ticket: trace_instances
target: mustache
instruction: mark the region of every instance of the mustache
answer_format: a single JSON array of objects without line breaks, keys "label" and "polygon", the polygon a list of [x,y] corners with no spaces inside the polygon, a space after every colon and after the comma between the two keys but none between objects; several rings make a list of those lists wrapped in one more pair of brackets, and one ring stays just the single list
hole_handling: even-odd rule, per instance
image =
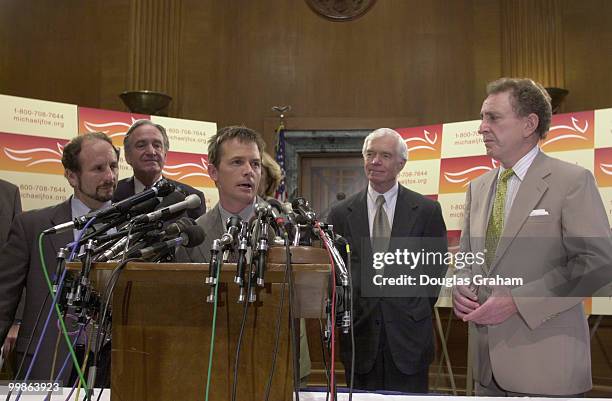
[{"label": "mustache", "polygon": [[106,189],[110,188],[114,190],[117,186],[117,181],[114,181],[110,182],[104,183],[98,186],[97,189]]}]

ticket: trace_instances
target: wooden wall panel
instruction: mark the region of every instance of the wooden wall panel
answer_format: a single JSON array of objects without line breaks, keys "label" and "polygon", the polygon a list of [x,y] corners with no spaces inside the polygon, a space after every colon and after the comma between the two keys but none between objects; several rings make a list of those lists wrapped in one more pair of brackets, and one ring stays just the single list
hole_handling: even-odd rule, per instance
[{"label": "wooden wall panel", "polygon": [[[262,131],[265,118],[275,118],[271,106],[291,104],[291,117],[313,119],[402,119],[424,124],[477,118],[486,82],[502,75],[508,55],[503,49],[505,8],[514,4],[505,0],[388,0],[380,1],[364,16],[352,22],[340,23],[328,21],[314,14],[302,0],[219,1],[215,0],[168,0],[176,12],[165,12],[161,0],[26,1],[4,0],[0,17],[0,93],[75,103],[87,106],[125,110],[117,95],[137,84],[142,89],[167,89],[175,99],[171,108],[175,117],[217,121],[221,125],[242,123]],[[570,91],[565,111],[612,107],[612,82],[608,75],[612,68],[612,32],[608,16],[612,14],[612,3],[605,0],[541,0],[542,5],[553,4],[562,32],[562,68],[565,85]],[[157,11],[153,22],[166,43],[157,44],[163,52],[149,53],[139,47],[131,32],[146,33],[145,26],[134,27],[131,22],[142,4]],[[135,74],[136,61],[143,68],[147,63],[165,65],[166,77],[154,75],[165,70],[154,69],[153,73]],[[272,132],[265,132],[268,142],[272,143]]]},{"label": "wooden wall panel", "polygon": [[[380,1],[363,17],[350,23],[335,23],[316,16],[303,1],[262,0],[257,2],[226,2],[222,7],[207,5],[207,9],[218,14],[207,31],[222,36],[210,38],[216,45],[210,60],[200,56],[182,59],[183,70],[191,77],[199,70],[203,76],[212,76],[211,82],[182,87],[182,96],[187,99],[182,108],[184,115],[192,118],[212,110],[221,125],[243,123],[262,130],[262,117],[275,116],[270,110],[272,105],[290,104],[293,108],[291,116],[324,118],[335,117],[410,117],[422,123],[474,118],[478,113],[482,90],[475,92],[476,81],[499,75],[499,62],[478,64],[495,67],[495,72],[474,68],[482,48],[494,51],[487,60],[499,60],[499,41],[497,9],[482,1],[438,1],[426,2],[395,0]],[[183,45],[185,54],[198,55],[211,50],[211,45],[192,39]],[[186,26],[195,26],[202,17],[199,13],[185,13]],[[199,34],[205,34],[205,29],[199,28]],[[195,8],[202,7],[190,2]]]},{"label": "wooden wall panel", "polygon": [[612,2],[605,0],[597,0],[579,1],[565,0],[563,6],[563,18],[565,49],[564,56],[566,80],[566,87],[570,92],[564,104],[564,111],[575,111],[612,107]]}]

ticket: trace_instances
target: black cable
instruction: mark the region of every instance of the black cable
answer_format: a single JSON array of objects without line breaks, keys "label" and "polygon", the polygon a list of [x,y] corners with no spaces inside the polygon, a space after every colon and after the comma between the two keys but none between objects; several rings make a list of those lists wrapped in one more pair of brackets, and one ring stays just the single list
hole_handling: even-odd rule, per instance
[{"label": "black cable", "polygon": [[231,398],[232,401],[236,401],[236,395],[238,376],[238,368],[241,349],[248,311],[248,307],[250,302],[249,298],[252,284],[252,280],[255,279],[253,274],[252,267],[252,262],[249,269],[249,279],[247,284],[247,288],[246,297],[244,301],[243,314],[238,338],[233,371],[233,380]]},{"label": "black cable", "polygon": [[294,305],[294,297],[293,274],[291,260],[291,255],[290,248],[286,248],[286,257],[289,268],[288,280],[289,292],[289,308],[290,330],[290,340],[294,374],[293,376],[295,401],[299,401],[299,361],[297,357],[296,343],[295,338],[296,340],[295,320],[293,307]]},{"label": "black cable", "polygon": [[322,360],[324,368],[326,379],[326,387],[327,391],[326,396],[326,401],[328,401],[331,389],[330,384],[330,372],[327,363],[326,356],[325,341],[323,329],[323,324],[321,318],[319,318],[319,328],[320,342],[322,354]]},{"label": "black cable", "polygon": [[102,393],[105,387],[110,387],[110,374],[108,374],[104,386],[101,388],[96,401],[100,401]]},{"label": "black cable", "polygon": [[354,382],[355,362],[355,350],[354,327],[354,319],[353,296],[353,288],[351,268],[351,256],[350,245],[347,245],[346,249],[347,251],[347,267],[348,283],[350,295],[350,323],[351,349],[351,369],[349,387],[349,401],[352,401],[353,389]]},{"label": "black cable", "polygon": [[[97,367],[99,359],[99,353],[102,347],[102,342],[107,334],[105,327],[107,313],[115,286],[118,281],[120,273],[129,262],[140,260],[139,258],[130,258],[119,263],[112,272],[108,282],[105,287],[104,294],[102,299],[105,299],[104,303],[104,307],[101,314],[99,328],[96,334],[96,339],[94,355],[94,359],[91,366]],[[90,400],[93,393],[93,387],[87,395],[86,393],[86,399]],[[98,373],[96,370],[92,386],[95,386]],[[98,396],[98,400],[100,399],[103,388],[101,388]]]},{"label": "black cable", "polygon": [[[279,345],[281,324],[282,318],[282,314],[284,306],[285,292],[286,283],[288,282],[289,266],[289,258],[286,258],[285,269],[285,274],[283,282],[281,287],[280,304],[279,310],[277,316],[277,320],[275,332],[275,343],[273,353],[272,364],[268,380],[266,384],[265,395],[264,401],[268,401],[269,397],[278,353]],[[290,251],[289,244],[289,240],[286,232],[284,232],[285,246],[288,254]]]}]

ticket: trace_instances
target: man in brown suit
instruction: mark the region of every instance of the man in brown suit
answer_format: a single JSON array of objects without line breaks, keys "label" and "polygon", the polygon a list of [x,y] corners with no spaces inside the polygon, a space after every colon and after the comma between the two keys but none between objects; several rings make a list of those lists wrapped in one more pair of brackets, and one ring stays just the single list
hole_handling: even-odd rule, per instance
[{"label": "man in brown suit", "polygon": [[[477,395],[486,396],[556,395],[566,396],[582,394],[592,388],[589,333],[581,300],[612,281],[612,243],[608,219],[592,174],[586,169],[545,155],[539,150],[538,143],[548,131],[551,119],[550,99],[542,86],[528,79],[503,79],[489,83],[481,112],[480,131],[489,156],[499,161],[501,166],[471,182],[466,193],[465,218],[461,241],[461,252],[485,252],[486,263],[469,266],[461,273],[472,280],[471,285],[455,286],[453,293],[454,310],[458,317],[469,322]],[[523,279],[523,283],[491,286],[479,284],[479,277]]]}]

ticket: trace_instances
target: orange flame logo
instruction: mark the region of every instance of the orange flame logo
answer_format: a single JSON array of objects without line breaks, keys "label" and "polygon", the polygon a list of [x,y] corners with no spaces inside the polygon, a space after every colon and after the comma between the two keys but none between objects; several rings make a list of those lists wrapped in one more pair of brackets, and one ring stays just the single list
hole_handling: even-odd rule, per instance
[{"label": "orange flame logo", "polygon": [[[131,124],[121,122],[117,121],[105,123],[97,123],[86,121],[83,122],[85,129],[86,127],[86,132],[102,132],[111,138],[119,137],[123,137],[131,125]],[[132,123],[137,120],[132,118]]]},{"label": "orange flame logo", "polygon": [[595,150],[594,164],[595,166],[595,176],[597,183],[599,187],[612,187],[612,148],[600,148]]},{"label": "orange flame logo", "polygon": [[556,151],[562,151],[593,148],[594,144],[594,111],[586,111],[588,112],[573,113],[558,115],[554,115],[551,124],[547,137],[541,144],[542,149],[547,152]]},{"label": "orange flame logo", "polygon": [[466,157],[447,159],[442,159],[441,163],[440,186],[440,193],[463,193],[471,181],[481,175],[498,167],[499,163],[490,157],[484,156],[475,156],[471,157]]},{"label": "orange flame logo", "polygon": [[208,161],[206,156],[179,152],[168,152],[166,162],[163,171],[164,176],[168,177],[185,184],[198,187],[214,187],[214,183],[208,173]]},{"label": "orange flame logo", "polygon": [[149,119],[149,116],[145,115],[121,112],[98,109],[79,107],[79,133],[94,132],[102,132],[111,138],[115,146],[122,146],[125,134],[129,128],[136,120],[143,119]]},{"label": "orange flame logo", "polygon": [[441,140],[442,124],[438,125],[426,126],[411,128],[402,128],[397,130],[404,140],[408,148],[408,160],[417,160],[436,159],[440,157],[441,153]]},{"label": "orange flame logo", "polygon": [[48,138],[33,136],[0,133],[0,138],[3,144],[0,156],[0,169],[4,170],[26,172],[64,175],[64,170],[61,161],[64,145],[69,141],[52,138]]}]

